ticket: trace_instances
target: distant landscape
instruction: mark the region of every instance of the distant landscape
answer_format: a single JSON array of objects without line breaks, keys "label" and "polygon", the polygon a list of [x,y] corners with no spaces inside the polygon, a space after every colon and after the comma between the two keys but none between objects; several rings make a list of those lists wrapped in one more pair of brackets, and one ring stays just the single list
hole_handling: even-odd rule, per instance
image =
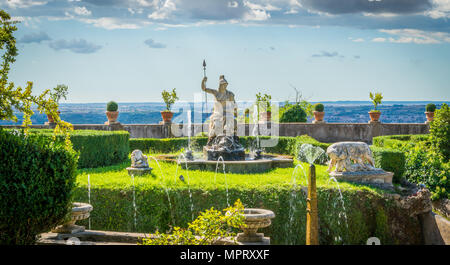
[{"label": "distant landscape", "polygon": [[[325,116],[324,120],[329,123],[366,123],[369,119],[368,113],[374,106],[368,101],[326,101],[322,102],[325,106]],[[431,102],[417,101],[386,101],[377,108],[382,112],[380,121],[384,123],[424,123],[426,120],[425,113],[425,105]],[[105,115],[106,103],[60,103],[61,118],[73,124],[102,124],[107,120]],[[162,120],[160,113],[165,107],[164,103],[153,102],[143,103],[119,103],[119,116],[118,120],[123,124],[153,124],[158,123]],[[186,122],[187,118],[187,110],[191,109],[192,121],[195,123],[200,123],[201,103],[179,102],[173,106],[174,117],[173,122]],[[32,124],[44,124],[47,120],[46,115],[36,112],[32,117]],[[239,112],[242,113],[245,108],[251,107],[254,102],[238,102]],[[0,121],[0,125],[9,125],[16,124],[10,121]],[[439,108],[444,103],[449,104],[449,102],[433,102]],[[208,120],[208,114],[204,113],[202,121]],[[21,114],[17,113],[19,120],[17,124],[21,124]],[[208,103],[208,109],[212,110],[212,104]],[[309,123],[313,118],[308,118]]]}]

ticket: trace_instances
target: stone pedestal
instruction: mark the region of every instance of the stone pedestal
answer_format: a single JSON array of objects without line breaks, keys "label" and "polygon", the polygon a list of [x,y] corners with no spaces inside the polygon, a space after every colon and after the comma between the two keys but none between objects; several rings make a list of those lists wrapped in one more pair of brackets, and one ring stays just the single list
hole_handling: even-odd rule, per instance
[{"label": "stone pedestal", "polygon": [[315,120],[311,122],[314,124],[324,124],[325,123],[322,119],[322,121]]},{"label": "stone pedestal", "polygon": [[204,159],[212,161],[216,161],[221,157],[226,161],[238,161],[245,160],[245,153],[244,149],[235,150],[229,151],[220,151],[209,148],[206,145],[203,149]]},{"label": "stone pedestal", "polygon": [[338,180],[342,180],[346,181],[366,183],[381,184],[385,184],[392,187],[392,178],[395,173],[385,171],[380,169],[380,170],[363,171],[353,172],[338,172],[334,171],[330,173],[330,177],[334,177]]},{"label": "stone pedestal", "polygon": [[145,168],[140,168],[129,167],[125,168],[127,169],[129,175],[138,176],[149,174],[151,173],[152,169],[151,167]]},{"label": "stone pedestal", "polygon": [[373,124],[377,125],[381,123],[380,121],[373,121],[372,120],[368,121],[369,124]]}]

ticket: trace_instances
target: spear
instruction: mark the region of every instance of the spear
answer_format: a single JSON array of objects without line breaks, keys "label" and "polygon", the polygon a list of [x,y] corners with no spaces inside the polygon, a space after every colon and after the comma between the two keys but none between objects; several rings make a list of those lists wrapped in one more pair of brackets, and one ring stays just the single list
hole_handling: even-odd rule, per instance
[{"label": "spear", "polygon": [[[204,73],[204,77],[206,77],[206,63],[204,59],[203,62],[203,67]],[[207,94],[205,90],[204,94],[205,92],[205,98],[206,112],[208,107],[207,104]],[[202,107],[202,134],[203,132],[203,105]]]}]

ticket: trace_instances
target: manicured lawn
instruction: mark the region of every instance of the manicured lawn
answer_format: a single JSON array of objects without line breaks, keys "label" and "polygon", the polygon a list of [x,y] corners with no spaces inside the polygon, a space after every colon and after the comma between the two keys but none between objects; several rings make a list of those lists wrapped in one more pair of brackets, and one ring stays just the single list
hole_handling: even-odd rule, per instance
[{"label": "manicured lawn", "polygon": [[[307,184],[306,175],[309,165],[298,161],[293,162],[296,165],[300,165],[296,168],[280,168],[274,169],[265,173],[245,174],[241,174],[223,173],[221,163],[217,173],[209,171],[191,170],[185,170],[173,163],[159,161],[159,165],[151,156],[156,156],[159,154],[146,154],[149,158],[149,165],[153,168],[152,174],[144,176],[136,176],[134,181],[136,186],[144,187],[147,186],[159,186],[171,188],[181,188],[185,187],[198,188],[209,189],[229,187],[230,188],[252,188],[264,186],[291,186],[294,171],[296,171],[295,178],[296,184],[304,186]],[[92,169],[82,169],[78,171],[77,184],[80,187],[87,186],[89,174],[91,186],[101,187],[111,189],[119,188],[124,189],[132,186],[132,180],[126,169],[130,164],[130,162],[126,162],[118,165]],[[338,185],[333,181],[329,181],[328,173],[326,172],[327,166],[321,165],[316,165],[317,187],[334,188]],[[350,190],[355,189],[383,192],[375,188],[357,184],[341,182],[339,185],[342,190]],[[183,183],[179,178],[180,174],[184,179]]]}]

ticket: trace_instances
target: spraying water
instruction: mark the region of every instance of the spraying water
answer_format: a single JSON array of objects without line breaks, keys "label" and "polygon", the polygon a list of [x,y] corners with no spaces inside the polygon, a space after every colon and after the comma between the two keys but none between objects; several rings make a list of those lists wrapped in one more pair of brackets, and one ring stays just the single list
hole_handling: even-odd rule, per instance
[{"label": "spraying water", "polygon": [[[192,193],[190,187],[190,180],[188,167],[187,160],[186,156],[184,154],[180,154],[180,156],[184,158],[185,165],[186,169],[187,182],[189,195],[191,210],[191,217],[193,221],[194,219],[194,206],[192,198]],[[177,167],[177,172],[178,170],[178,165]],[[175,180],[176,182],[176,179]]]},{"label": "spraying water", "polygon": [[[303,177],[305,178],[306,184],[308,183],[307,174],[304,168],[301,164],[297,164],[294,169],[292,174],[291,181],[291,196],[289,202],[289,212],[288,216],[289,218],[289,222],[287,222],[285,226],[286,234],[285,238],[286,240],[286,244],[293,244],[292,239],[291,239],[293,235],[292,233],[294,224],[295,212],[296,212],[298,199],[297,198],[297,186],[298,178],[299,174],[303,173]],[[302,200],[302,207],[306,207],[306,202]]]},{"label": "spraying water", "polygon": [[258,114],[258,107],[256,104],[254,107],[253,115],[253,119],[254,127],[252,133],[252,135],[256,137],[256,145],[255,149],[259,149],[260,148],[259,131]]},{"label": "spraying water", "polygon": [[322,148],[314,146],[310,144],[302,144],[300,148],[299,149],[299,157],[304,157],[309,164],[313,164],[319,157],[325,154],[325,152]]},{"label": "spraying water", "polygon": [[187,111],[187,115],[188,131],[188,150],[191,150],[191,125],[192,127],[191,120],[191,110],[189,110]]},{"label": "spraying water", "polygon": [[[171,215],[172,220],[172,224],[174,224],[174,219],[175,221],[173,214],[172,208],[172,204],[170,199],[169,190],[165,184],[161,186],[164,188],[164,189],[166,193],[168,199],[169,207]],[[160,183],[163,184],[164,174],[164,173],[159,163],[158,159],[152,156],[148,156],[156,162],[161,174],[161,176]]]},{"label": "spraying water", "polygon": [[135,183],[134,174],[131,174],[132,181],[133,193],[133,200],[134,216],[134,228],[136,232],[137,224],[137,208],[136,204],[135,187]]},{"label": "spraying water", "polygon": [[[339,212],[337,222],[339,226],[341,224],[340,220],[343,216],[345,223],[345,225],[348,232],[348,222],[347,218],[345,205],[342,193],[338,182],[336,178],[334,177],[330,177],[327,182],[327,186],[329,185],[330,181],[334,181],[334,182],[337,186],[339,193],[339,200],[341,203],[342,207],[342,211]],[[342,241],[342,240],[341,236],[335,238],[335,241]],[[334,207],[336,208],[337,206],[334,202]],[[328,199],[329,201],[330,194],[328,195]]]},{"label": "spraying water", "polygon": [[[91,187],[90,180],[90,176],[88,173],[88,179],[87,177],[88,181],[88,203],[91,204]],[[91,219],[89,216],[88,221],[88,225],[90,231],[91,229]]]},{"label": "spraying water", "polygon": [[214,178],[214,184],[216,184],[216,177],[218,172],[219,162],[222,161],[223,172],[225,180],[226,188],[226,192],[227,206],[231,206],[229,204],[229,194],[228,190],[227,177],[225,168],[225,164],[224,160],[222,156],[220,156],[217,161],[216,166]]}]

